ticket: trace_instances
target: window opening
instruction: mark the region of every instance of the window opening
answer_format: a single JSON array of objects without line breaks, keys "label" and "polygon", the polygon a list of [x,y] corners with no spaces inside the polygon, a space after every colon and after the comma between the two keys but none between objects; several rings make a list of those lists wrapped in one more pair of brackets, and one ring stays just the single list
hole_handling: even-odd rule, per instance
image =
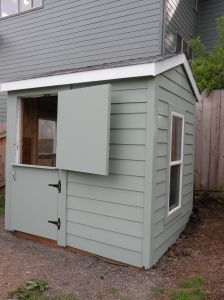
[{"label": "window opening", "polygon": [[50,97],[40,98],[26,99],[22,99],[21,104],[21,124],[21,156],[20,163],[25,164],[47,166],[55,167],[56,163],[56,141],[57,119],[57,97]]}]

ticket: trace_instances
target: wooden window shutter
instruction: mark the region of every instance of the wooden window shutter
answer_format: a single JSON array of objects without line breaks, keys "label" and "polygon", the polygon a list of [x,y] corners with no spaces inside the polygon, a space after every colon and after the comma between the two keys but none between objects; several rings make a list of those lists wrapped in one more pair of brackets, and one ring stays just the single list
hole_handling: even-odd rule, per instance
[{"label": "wooden window shutter", "polygon": [[58,111],[57,134],[57,143],[56,166],[61,169],[83,172],[104,175],[108,175],[109,153],[110,114],[111,94],[110,89],[110,85],[101,85],[97,86],[89,87],[65,91],[60,91],[58,94]]}]

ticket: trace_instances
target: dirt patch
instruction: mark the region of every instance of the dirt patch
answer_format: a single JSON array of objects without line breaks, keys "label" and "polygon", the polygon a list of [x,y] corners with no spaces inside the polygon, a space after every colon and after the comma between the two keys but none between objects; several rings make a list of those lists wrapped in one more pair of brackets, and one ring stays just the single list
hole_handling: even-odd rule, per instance
[{"label": "dirt patch", "polygon": [[179,240],[169,250],[151,270],[141,270],[134,268],[114,265],[90,255],[83,256],[79,254],[68,253],[60,249],[52,248],[18,238],[3,230],[3,216],[0,217],[0,299],[7,299],[7,293],[32,278],[41,278],[49,283],[49,294],[52,300],[58,294],[72,294],[82,300],[106,299],[104,300],[116,299],[143,300],[156,299],[157,295],[152,292],[152,287],[161,286],[167,289],[172,289],[180,280],[191,278],[195,276],[201,276],[207,279],[206,289],[209,293],[209,299],[224,299],[224,204],[224,193],[208,193],[197,196],[194,213],[189,224]]}]

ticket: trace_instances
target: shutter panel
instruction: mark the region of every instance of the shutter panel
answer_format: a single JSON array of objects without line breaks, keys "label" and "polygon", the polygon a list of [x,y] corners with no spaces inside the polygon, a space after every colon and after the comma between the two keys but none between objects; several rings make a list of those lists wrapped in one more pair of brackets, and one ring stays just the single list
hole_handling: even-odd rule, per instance
[{"label": "shutter panel", "polygon": [[56,166],[61,169],[104,175],[108,175],[109,153],[110,114],[110,105],[111,101],[110,96],[110,85],[102,85],[97,86],[58,92],[58,111],[57,134],[57,143]]}]

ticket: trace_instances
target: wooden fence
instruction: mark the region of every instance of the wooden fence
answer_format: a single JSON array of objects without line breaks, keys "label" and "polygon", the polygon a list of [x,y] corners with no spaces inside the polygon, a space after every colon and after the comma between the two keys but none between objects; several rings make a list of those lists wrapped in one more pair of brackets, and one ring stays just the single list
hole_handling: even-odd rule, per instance
[{"label": "wooden fence", "polygon": [[224,187],[224,90],[216,90],[208,96],[203,96],[202,100],[196,105],[196,124],[195,163],[195,190],[216,190]]}]

